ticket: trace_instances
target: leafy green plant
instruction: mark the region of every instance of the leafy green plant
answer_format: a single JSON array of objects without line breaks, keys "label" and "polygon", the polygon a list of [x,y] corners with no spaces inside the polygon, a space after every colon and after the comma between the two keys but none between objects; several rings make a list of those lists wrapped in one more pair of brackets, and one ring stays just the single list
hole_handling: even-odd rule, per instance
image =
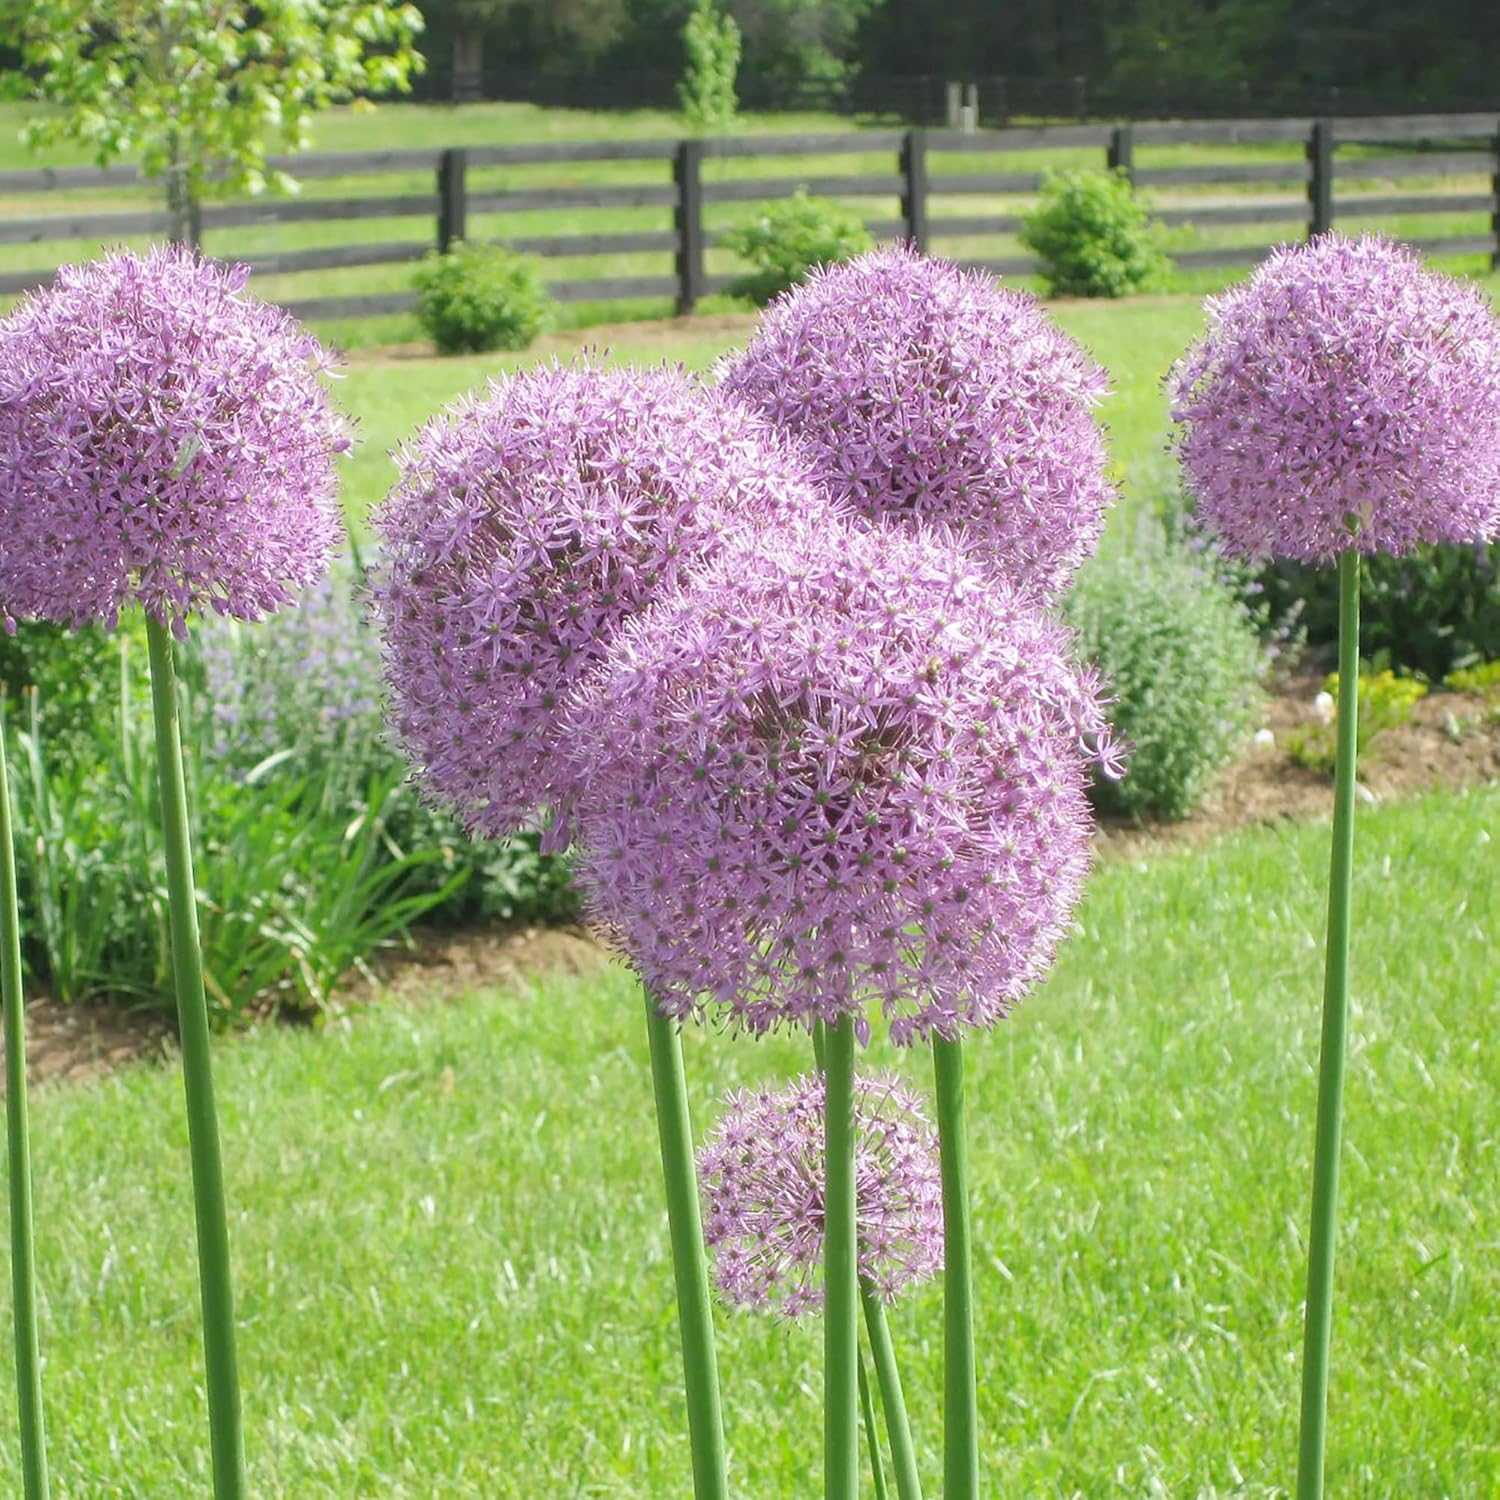
[{"label": "leafy green plant", "polygon": [[1147,208],[1124,171],[1071,170],[1046,173],[1038,205],[1024,220],[1019,240],[1041,260],[1041,272],[1050,295],[1117,298],[1163,285],[1171,269],[1164,245],[1162,225],[1149,219]]},{"label": "leafy green plant", "polygon": [[[1374,740],[1388,730],[1410,722],[1416,704],[1429,692],[1426,684],[1415,678],[1399,676],[1389,669],[1360,673],[1356,691],[1357,713],[1356,741],[1358,754],[1363,755]],[[1336,765],[1337,707],[1330,707],[1326,715],[1293,731],[1287,741],[1288,755],[1299,765],[1331,774]],[[1339,673],[1332,673],[1325,679],[1324,692],[1336,704],[1339,686]]]},{"label": "leafy green plant", "polygon": [[[1500,657],[1500,546],[1423,545],[1404,559],[1380,554],[1362,560],[1361,649],[1368,657],[1383,657],[1393,668],[1437,680],[1458,669]],[[1296,609],[1310,646],[1331,646],[1337,636],[1337,595],[1333,571],[1274,561],[1260,570],[1257,580],[1269,610],[1280,617]]]},{"label": "leafy green plant", "polygon": [[418,268],[414,280],[418,296],[417,317],[441,354],[525,349],[550,324],[550,299],[535,263],[502,247],[460,241],[443,253],[431,253]]},{"label": "leafy green plant", "polygon": [[1097,664],[1117,701],[1108,710],[1117,733],[1127,746],[1127,773],[1121,781],[1098,780],[1091,795],[1102,812],[1172,820],[1185,818],[1199,805],[1215,774],[1231,759],[1256,724],[1265,660],[1254,624],[1239,601],[1186,551],[1158,538],[1127,552],[1104,553],[1087,564],[1064,603],[1066,616],[1079,635],[1083,656]]},{"label": "leafy green plant", "polygon": [[742,35],[734,19],[720,11],[716,0],[696,0],[683,26],[682,40],[687,62],[677,90],[683,114],[690,126],[701,131],[726,131],[732,126],[737,110],[736,78],[741,57]]},{"label": "leafy green plant", "polygon": [[761,205],[754,219],[721,235],[720,244],[752,263],[755,269],[732,284],[730,291],[764,305],[782,292],[802,281],[811,267],[848,260],[872,248],[874,242],[863,220],[854,212],[799,188],[788,200]]}]

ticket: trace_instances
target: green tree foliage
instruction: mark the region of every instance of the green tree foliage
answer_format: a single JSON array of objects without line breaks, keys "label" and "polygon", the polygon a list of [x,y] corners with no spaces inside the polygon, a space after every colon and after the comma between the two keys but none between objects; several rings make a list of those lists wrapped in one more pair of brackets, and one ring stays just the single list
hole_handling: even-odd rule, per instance
[{"label": "green tree foliage", "polygon": [[716,0],[697,0],[683,27],[682,38],[687,60],[679,86],[679,97],[684,117],[698,130],[727,130],[733,123],[737,109],[736,78],[741,56],[741,32],[733,18],[719,11]]},{"label": "green tree foliage", "polygon": [[267,166],[267,153],[277,143],[293,151],[307,148],[312,113],[331,104],[405,90],[422,61],[413,44],[423,22],[416,6],[392,0],[131,0],[0,0],[0,38],[10,37],[19,48],[28,72],[11,75],[10,89],[55,106],[29,121],[26,133],[33,145],[64,138],[87,144],[101,165],[122,157],[137,157],[148,176],[167,176],[172,207],[181,229],[190,207],[210,184],[253,193],[292,186],[291,179]]}]

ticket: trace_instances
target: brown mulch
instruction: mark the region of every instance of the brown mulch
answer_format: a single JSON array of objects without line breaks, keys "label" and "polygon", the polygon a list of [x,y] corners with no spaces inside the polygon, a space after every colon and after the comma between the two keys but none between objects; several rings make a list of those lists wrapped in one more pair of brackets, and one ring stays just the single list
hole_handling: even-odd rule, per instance
[{"label": "brown mulch", "polygon": [[[1200,809],[1184,823],[1135,826],[1122,821],[1108,820],[1098,833],[1101,853],[1133,853],[1200,844],[1223,833],[1251,825],[1315,818],[1331,814],[1332,775],[1297,764],[1286,750],[1294,730],[1315,722],[1311,704],[1322,685],[1322,675],[1298,675],[1284,683],[1268,698],[1262,723],[1274,736],[1273,746],[1252,747],[1223,773]],[[1371,805],[1440,788],[1453,789],[1500,779],[1500,720],[1477,695],[1433,693],[1416,704],[1411,721],[1375,737],[1360,758],[1356,793],[1361,804]]]},{"label": "brown mulch", "polygon": [[[419,931],[406,946],[385,950],[374,964],[372,977],[360,977],[343,989],[341,1003],[355,1009],[380,997],[415,1007],[470,989],[516,982],[545,973],[588,974],[609,962],[607,953],[584,929],[519,925],[476,932]],[[1137,827],[1114,821],[1099,829],[1099,846],[1105,857],[1196,845],[1219,834],[1249,825],[1326,816],[1331,804],[1331,777],[1296,765],[1285,750],[1290,732],[1309,719],[1320,678],[1299,676],[1282,685],[1268,700],[1264,723],[1274,736],[1274,746],[1251,750],[1226,771],[1200,811],[1182,824]],[[1376,803],[1441,787],[1456,788],[1500,779],[1500,719],[1477,697],[1442,692],[1417,703],[1412,721],[1377,739],[1361,758],[1359,783],[1361,802]],[[131,1061],[170,1058],[176,1049],[173,1028],[164,1017],[107,1006],[64,1006],[43,997],[27,1003],[28,1075],[34,1081],[65,1083],[101,1076]]]}]

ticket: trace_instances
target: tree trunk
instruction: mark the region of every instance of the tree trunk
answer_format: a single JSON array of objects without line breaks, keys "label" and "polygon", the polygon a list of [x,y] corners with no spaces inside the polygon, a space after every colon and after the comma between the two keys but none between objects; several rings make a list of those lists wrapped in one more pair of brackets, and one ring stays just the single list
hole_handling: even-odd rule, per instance
[{"label": "tree trunk", "polygon": [[452,53],[452,102],[459,103],[475,101],[483,98],[483,30],[471,24],[461,24],[455,32]]}]

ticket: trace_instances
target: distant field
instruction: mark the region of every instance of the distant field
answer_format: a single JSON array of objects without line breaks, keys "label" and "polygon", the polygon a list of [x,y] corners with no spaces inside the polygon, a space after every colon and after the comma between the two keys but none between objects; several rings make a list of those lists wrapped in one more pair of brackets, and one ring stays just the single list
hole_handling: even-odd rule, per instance
[{"label": "distant field", "polygon": [[[339,150],[488,145],[562,139],[673,139],[683,133],[680,118],[663,112],[597,113],[508,104],[454,106],[389,104],[366,113],[334,110],[316,121],[315,150]],[[1299,143],[1281,145],[1217,147],[1175,145],[1139,148],[1137,169],[1250,164],[1287,166],[1287,182],[1172,186],[1149,194],[1155,207],[1179,215],[1211,207],[1276,205],[1286,217],[1269,225],[1179,224],[1170,231],[1173,250],[1219,250],[1301,238],[1306,218]],[[1487,234],[1489,210],[1474,207],[1460,212],[1353,215],[1358,199],[1438,192],[1478,201],[1491,190],[1488,176],[1477,172],[1445,178],[1366,177],[1339,187],[1340,228],[1376,228],[1407,239]],[[216,255],[265,256],[336,244],[431,241],[434,219],[425,214],[326,222],[270,223],[208,233],[205,246]],[[770,176],[795,179],[880,173],[892,185],[885,195],[842,200],[873,222],[897,217],[894,153],[874,151],[840,156],[711,160],[705,170],[705,186]],[[662,231],[671,227],[670,207],[559,208],[470,218],[470,237],[489,238]],[[666,162],[602,162],[472,169],[470,192],[600,186],[665,186],[670,179]],[[409,285],[410,265],[394,264],[261,277],[256,286],[264,296],[285,299],[400,292]],[[934,156],[933,174],[1032,173],[1051,167],[1102,166],[1102,150],[1086,148]],[[155,208],[156,194],[149,188],[0,196],[0,215],[29,216]],[[427,172],[395,172],[376,177],[323,178],[305,185],[306,198],[351,198],[432,192],[432,177]],[[670,252],[572,257],[549,263],[549,274],[569,278],[670,275]],[[0,169],[78,164],[88,159],[77,147],[57,147],[34,158],[14,141],[25,114],[21,105],[0,105]],[[37,269],[97,253],[98,241],[76,240],[0,245],[0,273]],[[934,195],[932,219],[1023,214],[1035,198],[1025,193]],[[671,311],[667,298],[575,303],[559,308],[560,327],[584,326],[631,317],[656,317]],[[418,336],[409,316],[336,321],[320,330],[347,347],[398,342]],[[827,114],[748,116],[740,128],[754,135],[857,130],[860,123]],[[1024,253],[1013,235],[937,235],[934,249],[957,258],[1008,258]],[[710,235],[755,214],[754,201],[708,205],[706,222]],[[1176,289],[1201,293],[1228,283],[1239,269],[1180,271]],[[1488,269],[1488,256],[1468,255],[1439,260],[1446,269],[1473,273]],[[739,263],[726,250],[710,249],[708,267],[712,275],[733,274]],[[1348,147],[1340,158],[1371,153]],[[733,305],[714,298],[707,311]]]}]

